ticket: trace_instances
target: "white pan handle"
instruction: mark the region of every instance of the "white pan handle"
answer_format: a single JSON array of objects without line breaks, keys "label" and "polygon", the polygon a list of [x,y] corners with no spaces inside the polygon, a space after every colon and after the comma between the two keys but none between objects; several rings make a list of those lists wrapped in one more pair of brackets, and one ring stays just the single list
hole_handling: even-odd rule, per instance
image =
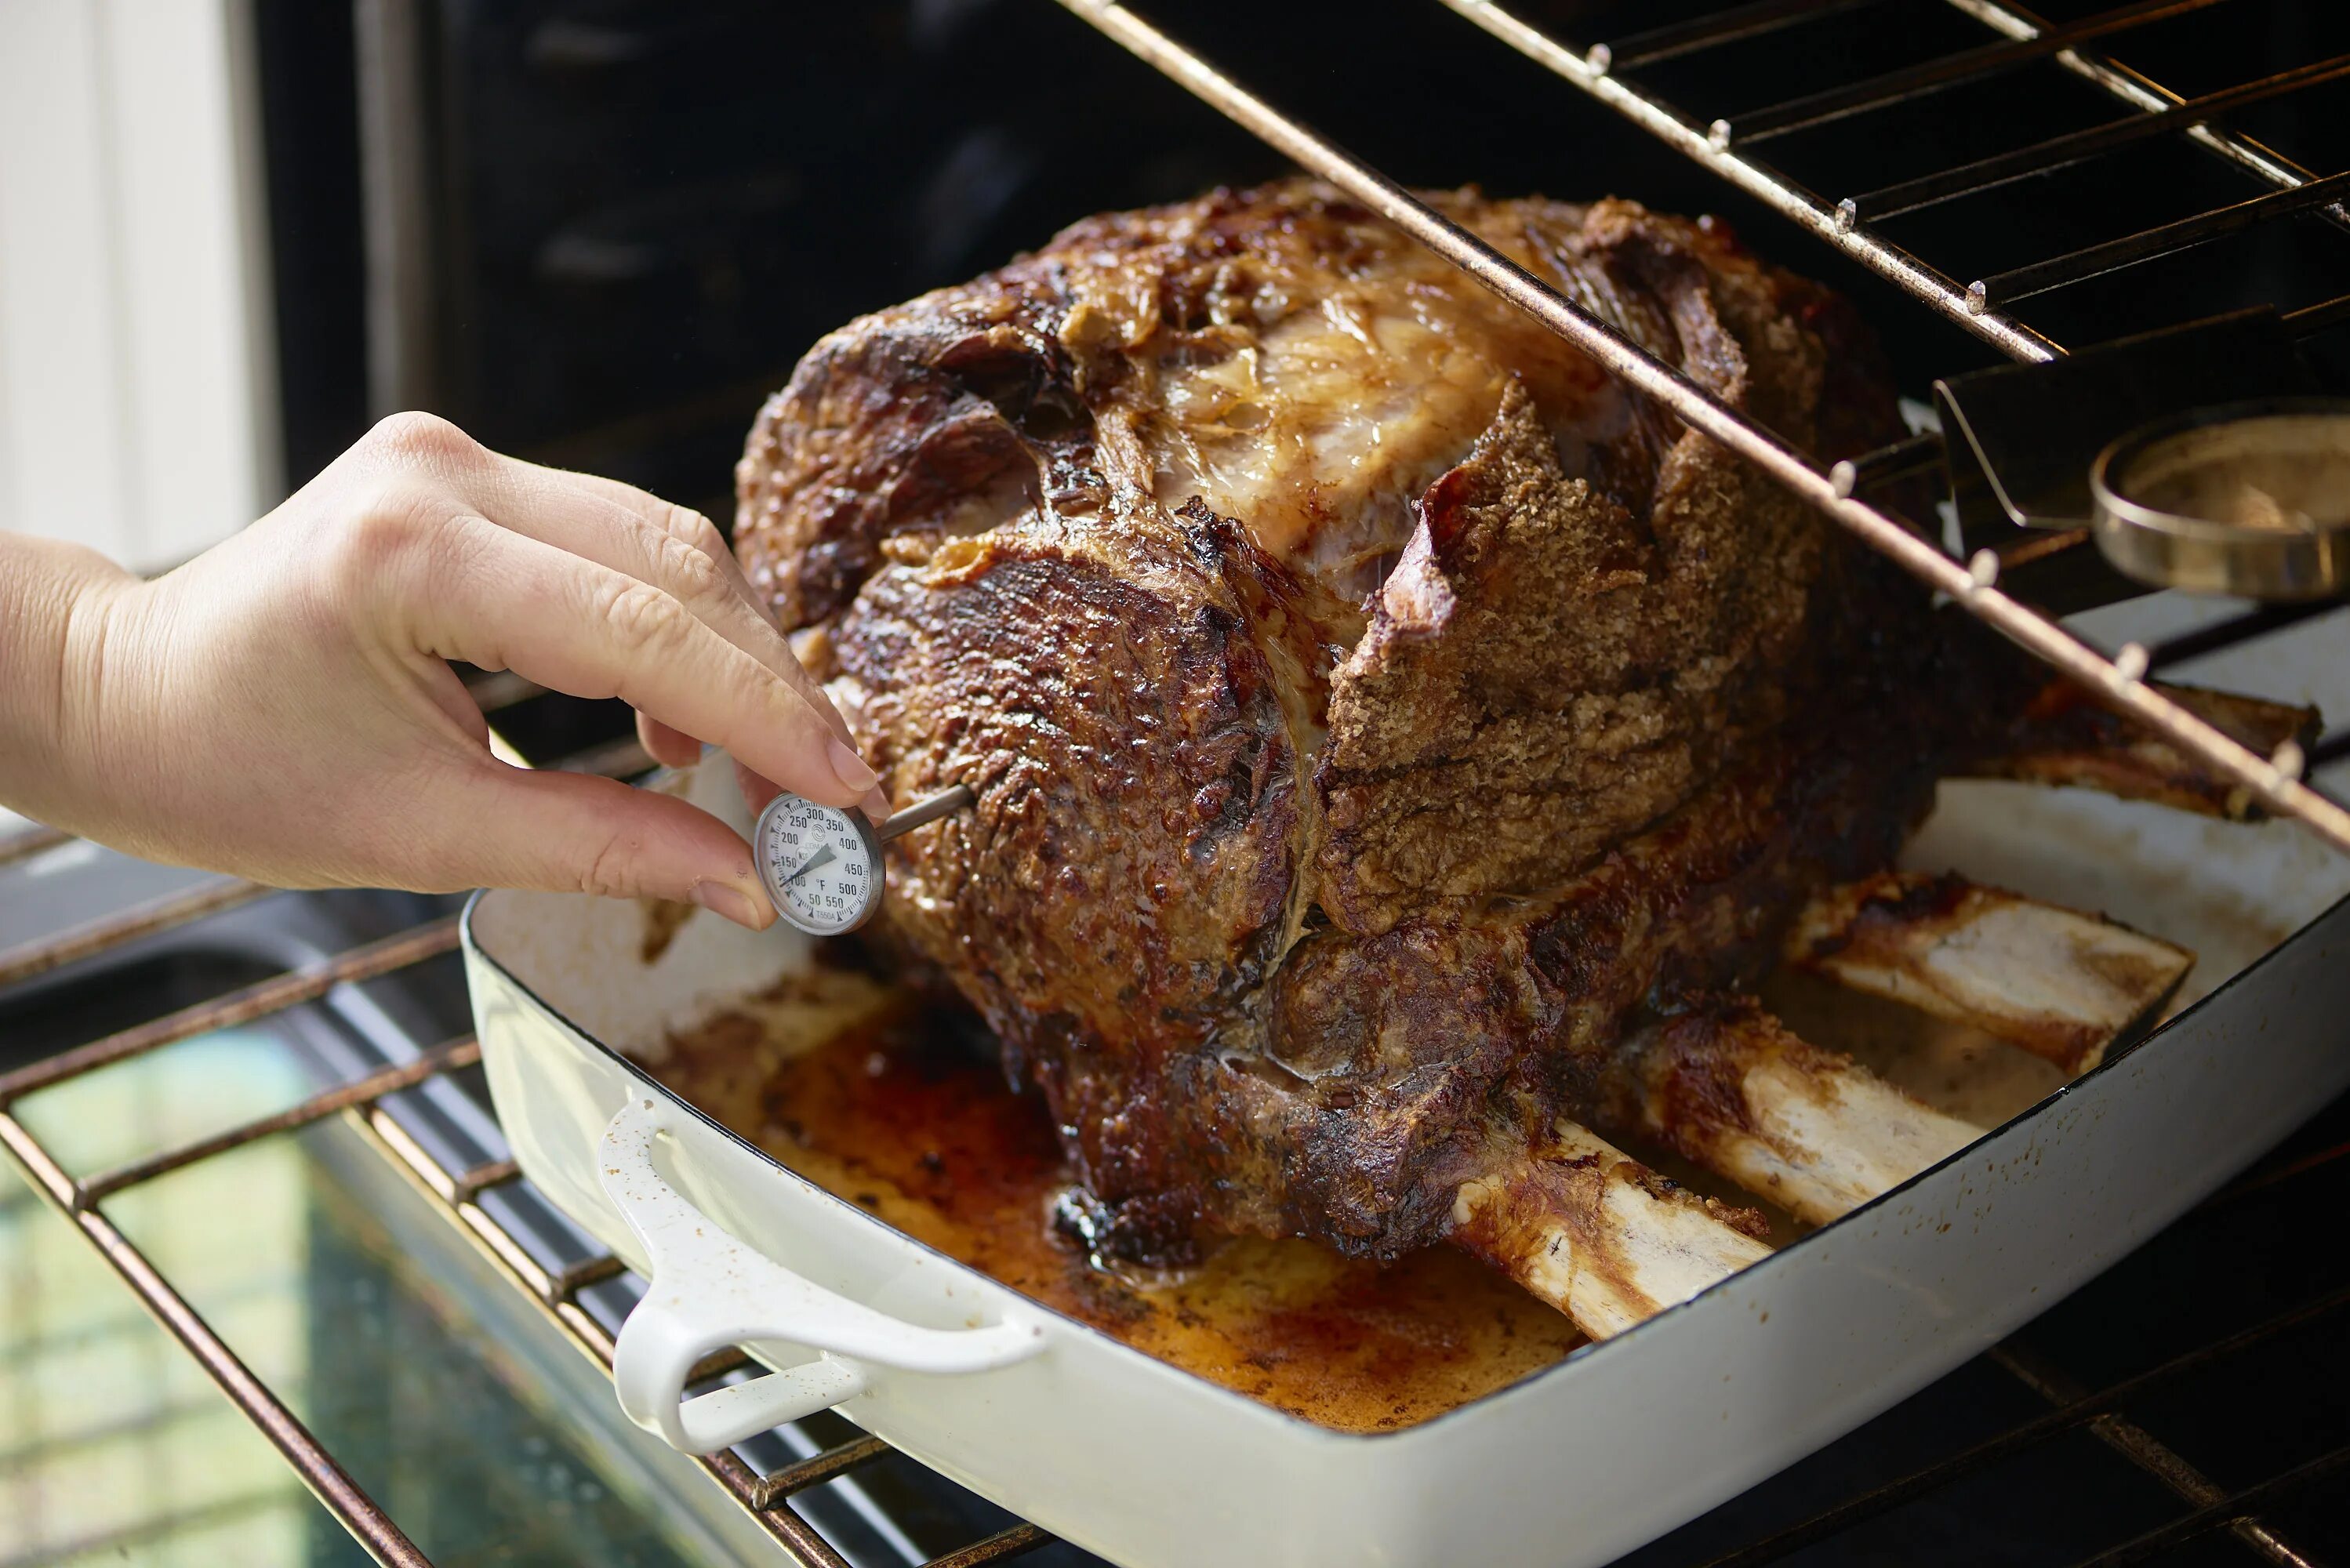
[{"label": "white pan handle", "polygon": [[[601,1186],[645,1248],[651,1272],[647,1293],[623,1325],[614,1349],[614,1376],[620,1406],[631,1421],[688,1454],[705,1454],[859,1395],[867,1386],[866,1364],[937,1375],[985,1371],[1024,1360],[1044,1348],[1042,1324],[1015,1318],[984,1327],[945,1331],[911,1324],[816,1285],[723,1231],[668,1184],[651,1162],[651,1144],[667,1128],[660,1102],[634,1094],[606,1128],[599,1160]],[[682,1394],[692,1367],[716,1349],[761,1341],[780,1341],[819,1350],[820,1359],[689,1399]]]}]

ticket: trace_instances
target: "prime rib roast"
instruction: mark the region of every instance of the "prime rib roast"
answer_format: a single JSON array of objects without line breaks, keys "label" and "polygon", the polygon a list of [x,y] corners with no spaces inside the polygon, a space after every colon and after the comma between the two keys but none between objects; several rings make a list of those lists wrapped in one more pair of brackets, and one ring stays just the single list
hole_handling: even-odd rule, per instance
[{"label": "prime rib roast", "polygon": [[[737,552],[900,801],[963,783],[977,806],[893,845],[881,940],[909,972],[950,982],[994,1031],[1009,1074],[1043,1092],[1084,1185],[1079,1214],[1096,1248],[1131,1259],[1179,1260],[1220,1233],[1300,1235],[1382,1259],[1442,1239],[1470,1247],[1605,1334],[1759,1254],[1760,1217],[1666,1183],[1600,1137],[1667,1146],[1808,1219],[1826,1219],[1976,1136],[1762,1013],[1745,987],[1783,954],[1852,984],[1973,1021],[2077,1069],[2169,993],[2189,955],[2093,917],[1889,867],[1947,774],[2002,772],[2241,813],[2244,803],[2028,664],[1799,503],[1376,217],[1321,184],[1297,181],[1082,222],[1010,266],[857,322],[818,343],[761,414],[738,472]],[[1752,256],[1724,227],[1613,202],[1495,201],[1467,192],[1430,197],[1447,214],[1752,416],[1829,461],[1905,434],[1874,342],[1842,299]],[[2264,746],[2309,725],[2307,712],[2194,693],[2213,718]]]}]

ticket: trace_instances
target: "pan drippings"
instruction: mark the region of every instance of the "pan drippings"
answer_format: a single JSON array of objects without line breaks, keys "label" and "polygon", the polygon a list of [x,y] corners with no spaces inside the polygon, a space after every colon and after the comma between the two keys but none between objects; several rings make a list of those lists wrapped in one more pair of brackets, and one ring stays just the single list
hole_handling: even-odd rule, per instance
[{"label": "pan drippings", "polygon": [[[1555,1363],[1581,1341],[1567,1319],[1453,1249],[1425,1249],[1384,1270],[1303,1241],[1236,1240],[1182,1272],[1149,1276],[1094,1268],[1082,1244],[1058,1233],[1053,1213],[1072,1180],[1040,1098],[1009,1091],[998,1068],[956,1026],[877,990],[867,1018],[812,1047],[800,1042],[790,997],[777,993],[675,1039],[659,1074],[671,1088],[803,1175],[903,1231],[1041,1303],[1172,1365],[1290,1413],[1341,1430],[1368,1432],[1415,1425]],[[822,974],[828,1005],[847,976]]]}]

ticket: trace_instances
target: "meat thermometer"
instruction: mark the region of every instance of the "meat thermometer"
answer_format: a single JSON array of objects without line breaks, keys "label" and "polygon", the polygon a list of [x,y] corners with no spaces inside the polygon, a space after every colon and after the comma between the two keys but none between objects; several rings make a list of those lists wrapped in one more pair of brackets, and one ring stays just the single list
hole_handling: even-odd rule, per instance
[{"label": "meat thermometer", "polygon": [[882,844],[972,805],[975,797],[968,787],[959,784],[896,813],[876,827],[861,811],[819,805],[790,792],[778,794],[759,815],[753,840],[762,879],[780,917],[795,928],[813,936],[842,935],[865,924],[879,906],[884,878]]}]

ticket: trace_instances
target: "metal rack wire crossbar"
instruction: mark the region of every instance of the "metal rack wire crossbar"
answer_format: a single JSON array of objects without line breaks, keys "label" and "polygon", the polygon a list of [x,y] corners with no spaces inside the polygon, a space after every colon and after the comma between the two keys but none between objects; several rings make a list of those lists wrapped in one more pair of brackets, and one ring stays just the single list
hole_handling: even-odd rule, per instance
[{"label": "metal rack wire crossbar", "polygon": [[[2019,360],[2048,360],[2064,352],[2054,341],[2003,309],[2025,294],[1991,277],[1961,283],[1872,227],[1876,222],[2175,134],[2278,191],[2265,206],[2216,210],[2095,247],[2033,264],[2053,288],[2295,212],[2321,206],[2327,220],[2349,228],[2339,176],[2323,181],[2290,158],[2222,125],[2225,115],[2350,75],[2350,57],[2308,63],[2192,100],[2082,45],[2207,6],[2213,0],[2147,0],[2055,27],[2022,7],[1985,0],[1945,0],[2003,40],[1807,97],[1726,116],[1696,118],[1627,78],[1628,71],[1885,3],[1881,0],[1765,0],[1577,51],[1490,0],[1441,0],[1450,9]],[[1752,154],[1753,146],[1828,120],[1880,110],[1958,84],[2044,59],[2101,89],[2136,115],[1880,188],[1829,199]],[[2305,336],[2341,319],[2347,296],[2287,312],[2288,326]]]}]

